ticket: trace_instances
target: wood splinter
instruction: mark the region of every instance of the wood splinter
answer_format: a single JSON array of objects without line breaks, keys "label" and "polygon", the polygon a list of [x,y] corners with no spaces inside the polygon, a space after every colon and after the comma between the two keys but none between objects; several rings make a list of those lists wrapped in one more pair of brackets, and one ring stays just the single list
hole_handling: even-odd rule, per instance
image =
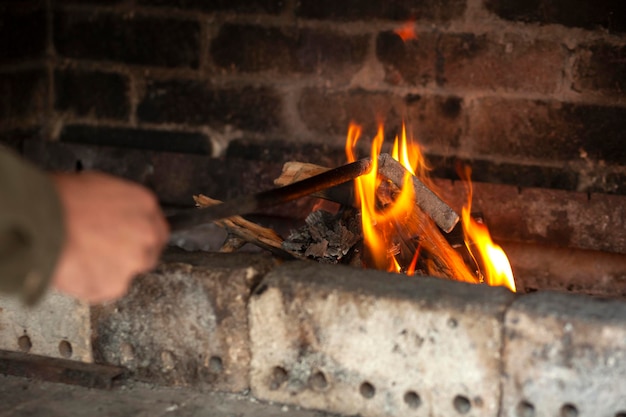
[{"label": "wood splinter", "polygon": [[[249,221],[240,216],[233,216],[229,218],[216,221],[215,223],[226,230],[229,235],[219,251],[225,253],[232,252],[238,249],[246,243],[250,243],[267,250],[274,254],[283,258],[291,258],[298,257],[297,255],[282,249],[282,245],[283,239],[273,230]],[[193,197],[196,204],[199,208],[214,206],[222,202],[201,194]]]}]

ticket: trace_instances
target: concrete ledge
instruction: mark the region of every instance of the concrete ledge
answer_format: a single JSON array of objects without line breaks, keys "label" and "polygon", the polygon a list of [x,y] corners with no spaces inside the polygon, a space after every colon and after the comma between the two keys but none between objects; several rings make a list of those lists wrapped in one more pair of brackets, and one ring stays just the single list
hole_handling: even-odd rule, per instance
[{"label": "concrete ledge", "polygon": [[595,299],[588,297],[548,292],[543,292],[521,296],[507,311],[505,326],[503,384],[504,388],[502,416],[583,416],[606,417],[626,416],[626,304],[620,301]]},{"label": "concrete ledge", "polygon": [[[0,298],[0,340],[8,349],[24,351],[19,337],[29,335],[30,352],[53,357],[62,356],[60,341],[70,341],[73,351],[70,359],[90,361],[93,348],[95,362],[127,367],[134,378],[164,385],[193,386],[202,390],[240,392],[250,388],[257,399],[347,415],[376,416],[469,416],[526,417],[571,416],[626,417],[626,302],[544,291],[520,296],[503,289],[421,277],[410,277],[342,266],[297,261],[280,264],[265,254],[167,253],[160,268],[135,280],[128,295],[114,304],[90,309],[70,299],[53,294],[33,311]],[[93,340],[89,343],[90,321]]]},{"label": "concrete ledge", "polygon": [[430,278],[415,278],[338,266],[331,266],[295,261],[273,270],[262,282],[251,299],[249,308],[252,357],[250,383],[254,395],[261,399],[351,415],[374,416],[497,416],[500,404],[501,346],[504,312],[515,296],[502,288],[490,288]]},{"label": "concrete ledge", "polygon": [[247,305],[251,289],[272,266],[273,262],[269,257],[246,254],[234,254],[181,253],[167,256],[165,262],[155,272],[139,276],[134,282],[127,296],[112,305],[91,308],[94,334],[93,345],[97,361],[126,367],[139,379],[170,385],[192,385],[213,390],[236,392],[248,389],[248,371],[250,356]]},{"label": "concrete ledge", "polygon": [[20,299],[14,296],[6,295],[0,295],[0,349],[79,361],[84,362],[93,362],[91,339],[90,312],[88,305],[65,295],[50,290],[37,304],[31,307],[24,305]]}]

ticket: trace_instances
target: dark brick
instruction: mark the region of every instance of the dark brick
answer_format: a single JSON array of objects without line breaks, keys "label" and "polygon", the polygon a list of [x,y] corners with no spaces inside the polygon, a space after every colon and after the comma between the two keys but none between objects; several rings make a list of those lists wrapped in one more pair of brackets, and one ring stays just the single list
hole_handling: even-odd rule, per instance
[{"label": "dark brick", "polygon": [[263,87],[259,88],[247,87],[224,89],[213,88],[206,83],[189,80],[150,81],[146,87],[146,94],[138,106],[137,113],[140,120],[158,123],[181,123],[194,125],[211,124],[232,124],[242,129],[257,130],[262,131],[275,128],[279,125],[281,106],[281,99],[273,89]]},{"label": "dark brick", "polygon": [[74,4],[81,5],[102,5],[109,6],[118,4],[123,2],[126,0],[54,0],[54,4],[67,5],[76,5]]},{"label": "dark brick", "polygon": [[294,143],[293,141],[271,140],[254,141],[249,139],[240,139],[231,141],[228,146],[226,153],[226,158],[236,158],[257,161],[272,162],[282,166],[285,162],[292,161],[299,161],[317,164],[322,166],[331,167],[338,166],[346,162],[345,147],[343,143],[327,144],[329,143]]},{"label": "dark brick", "polygon": [[176,8],[186,10],[199,10],[208,12],[231,11],[238,13],[259,13],[278,14],[284,10],[286,2],[282,0],[214,0],[210,1],[202,0],[139,0],[139,4],[151,6],[160,6]]},{"label": "dark brick", "polygon": [[0,4],[0,62],[3,63],[35,59],[44,57],[46,49],[46,31],[47,25],[45,11],[39,7],[25,7],[21,8],[14,5]]},{"label": "dark brick", "polygon": [[593,160],[626,166],[626,148],[624,144],[626,128],[626,108],[568,104],[563,107],[563,120],[575,130],[574,140],[580,142],[582,150]]},{"label": "dark brick", "polygon": [[383,93],[369,92],[362,90],[354,90],[346,92],[337,92],[312,88],[303,90],[298,107],[300,117],[310,130],[324,134],[345,134],[351,121],[363,126],[364,137],[373,137],[376,132],[379,119],[384,121],[385,129],[387,136],[396,134],[400,130],[402,119],[402,112],[405,108],[402,98]]},{"label": "dark brick", "polygon": [[97,72],[67,71],[55,71],[55,91],[56,97],[55,108],[64,111],[70,111],[77,115],[84,116],[89,115],[101,118],[124,119],[128,118],[130,107],[127,91],[129,86],[127,78],[119,74]]},{"label": "dark brick", "polygon": [[204,154],[211,154],[212,150],[209,138],[199,133],[123,128],[116,128],[80,125],[70,125],[63,128],[59,141],[92,145],[130,148],[174,152]]},{"label": "dark brick", "polygon": [[407,123],[407,130],[418,143],[428,146],[446,148],[456,148],[464,125],[462,114],[463,108],[462,100],[456,97],[442,97],[436,96],[422,97],[410,96],[405,99],[401,97],[358,90],[347,92],[326,92],[315,89],[308,89],[303,92],[299,107],[300,116],[309,129],[327,134],[345,134],[351,120],[363,126],[364,137],[371,137],[375,134],[379,120],[384,123],[386,138],[393,139],[400,131],[403,120]]},{"label": "dark brick", "polygon": [[438,62],[437,47],[439,35],[434,33],[420,33],[417,39],[405,42],[396,34],[390,30],[378,34],[376,41],[376,55],[385,68],[385,77],[387,82],[394,85],[405,83],[424,86],[435,82],[437,74],[437,66]]},{"label": "dark brick", "polygon": [[422,19],[446,22],[463,16],[466,6],[465,0],[397,0],[392,1],[376,0],[348,0],[344,1],[322,0],[299,0],[296,9],[296,15],[301,17],[319,19],[355,20],[368,19],[387,19],[401,21],[406,21],[410,19]]},{"label": "dark brick", "polygon": [[458,147],[460,138],[465,128],[463,99],[456,97],[431,96],[433,97],[425,97],[418,101],[407,104],[406,115],[407,128],[412,133],[415,140],[428,148],[436,148],[449,151]]},{"label": "dark brick", "polygon": [[618,47],[602,43],[583,45],[577,52],[573,75],[574,79],[572,87],[577,91],[583,92],[592,91],[598,91],[606,94],[618,96],[623,95],[626,90],[626,46]]},{"label": "dark brick", "polygon": [[616,194],[626,195],[626,174],[622,173],[611,173],[606,176],[606,180],[604,186],[596,186],[590,191],[605,193],[609,192]]},{"label": "dark brick", "polygon": [[626,149],[623,145],[623,133],[626,129],[626,108],[594,106],[566,103],[520,100],[506,100],[494,98],[487,98],[478,101],[470,112],[470,126],[469,136],[473,139],[472,150],[477,155],[492,155],[543,160],[562,161],[577,160],[585,152],[589,158],[597,161],[601,160],[611,163],[626,165]]},{"label": "dark brick", "polygon": [[[247,195],[274,187],[273,180],[281,174],[282,164],[270,162],[259,162],[234,158],[215,158],[202,154],[179,153],[148,150],[53,141],[25,140],[23,144],[24,156],[44,169],[52,171],[74,171],[79,162],[85,169],[102,171],[143,184],[154,190],[162,203],[180,206],[194,206],[192,195],[202,193],[218,199],[225,200],[241,195]],[[282,211],[283,206],[272,208],[277,211]]]},{"label": "dark brick", "polygon": [[589,29],[603,28],[611,31],[622,32],[626,31],[626,17],[624,13],[623,2],[619,0],[600,0],[596,1],[588,0],[485,0],[484,4],[488,10],[507,20],[538,23],[543,24],[560,24],[565,26]]},{"label": "dark brick", "polygon": [[247,72],[265,71],[269,70],[284,73],[292,72],[334,74],[346,67],[356,67],[362,64],[366,56],[368,41],[366,36],[346,36],[328,32],[322,32],[306,29],[291,32],[279,28],[245,25],[225,24],[211,44],[210,51],[214,61],[221,68]]},{"label": "dark brick", "polygon": [[40,133],[39,128],[32,127],[34,128],[20,129],[13,129],[4,131],[0,131],[0,144],[11,148],[21,155],[23,153],[24,145],[23,147],[25,141],[35,139],[40,137]]},{"label": "dark brick", "polygon": [[519,158],[531,158],[549,160],[570,160],[579,156],[580,141],[575,139],[576,131],[562,119],[562,109],[560,103],[538,101],[494,99],[487,98],[478,101],[470,113],[470,128],[469,135],[472,140],[472,149],[476,157],[487,155],[494,155]]},{"label": "dark brick", "polygon": [[45,70],[41,69],[35,69],[26,71],[11,73],[0,73],[0,120],[5,120],[16,119],[31,116],[43,117],[45,111],[48,92],[47,77]]},{"label": "dark brick", "polygon": [[573,191],[577,190],[578,182],[578,174],[567,167],[559,168],[555,167],[506,163],[498,163],[477,158],[470,160],[460,160],[456,158],[449,158],[428,154],[427,158],[432,168],[431,174],[435,177],[456,180],[460,179],[457,170],[457,163],[466,164],[472,166],[472,181],[512,185],[520,187],[552,188]]},{"label": "dark brick", "polygon": [[506,34],[496,39],[490,35],[455,34],[451,35],[442,35],[438,47],[438,52],[443,61],[443,72],[439,78],[439,84],[450,87],[490,89],[494,90],[502,88],[506,89],[550,93],[555,92],[561,81],[566,56],[564,48],[560,44],[548,41],[536,40],[528,40],[518,35]]},{"label": "dark brick", "polygon": [[81,59],[115,61],[130,64],[170,67],[186,67],[197,68],[199,64],[200,42],[200,26],[198,22],[163,18],[141,17],[142,16],[127,17],[120,14],[97,12],[67,12],[57,11],[54,17],[54,40],[57,51],[61,56]]}]

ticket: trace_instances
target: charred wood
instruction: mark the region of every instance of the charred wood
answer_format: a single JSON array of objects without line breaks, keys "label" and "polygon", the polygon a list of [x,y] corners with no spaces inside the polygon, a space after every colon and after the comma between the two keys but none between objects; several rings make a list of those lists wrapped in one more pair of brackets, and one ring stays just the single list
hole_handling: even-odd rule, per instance
[{"label": "charred wood", "polygon": [[[233,216],[229,218],[216,221],[215,223],[227,230],[228,236],[220,251],[223,252],[232,252],[242,246],[245,242],[249,242],[269,251],[277,256],[285,258],[297,258],[298,254],[286,251],[281,247],[283,239],[273,230],[249,221],[240,216]],[[222,203],[219,201],[203,195],[196,195],[194,199],[198,207],[207,207]]]}]

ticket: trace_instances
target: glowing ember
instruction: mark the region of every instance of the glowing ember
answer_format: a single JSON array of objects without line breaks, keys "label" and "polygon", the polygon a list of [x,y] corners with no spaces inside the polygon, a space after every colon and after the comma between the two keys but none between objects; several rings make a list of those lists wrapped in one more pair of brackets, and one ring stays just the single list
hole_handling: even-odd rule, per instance
[{"label": "glowing ember", "polygon": [[471,254],[475,257],[474,248],[481,259],[485,269],[484,273],[487,284],[493,286],[505,286],[515,293],[516,287],[511,267],[507,257],[501,247],[492,241],[489,231],[485,225],[478,222],[471,217],[472,191],[472,185],[470,179],[471,171],[470,167],[466,166],[462,176],[468,189],[468,200],[462,211],[462,222],[466,245]]},{"label": "glowing ember", "polygon": [[405,42],[408,40],[415,39],[417,38],[415,27],[415,21],[413,20],[408,21],[398,28],[393,31]]}]

